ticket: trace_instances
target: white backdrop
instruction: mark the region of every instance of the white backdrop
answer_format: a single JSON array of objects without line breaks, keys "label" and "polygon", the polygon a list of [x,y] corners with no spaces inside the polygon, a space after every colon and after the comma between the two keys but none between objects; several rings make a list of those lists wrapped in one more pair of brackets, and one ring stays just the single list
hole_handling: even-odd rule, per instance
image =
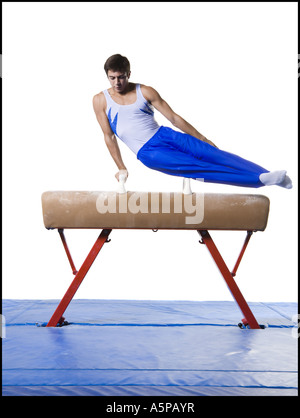
[{"label": "white backdrop", "polygon": [[[259,193],[268,196],[272,202],[267,230],[254,234],[238,271],[237,281],[247,301],[297,301],[297,3],[188,3],[135,3],[71,2],[9,3],[3,2],[3,298],[42,299],[61,298],[73,277],[57,231],[47,231],[42,224],[41,193],[47,190],[115,190],[117,185],[114,176],[117,169],[109,154],[92,108],[92,97],[109,86],[103,68],[105,60],[112,54],[119,53],[128,57],[132,67],[131,81],[146,84],[155,88],[173,109],[221,148],[253,161],[270,170],[287,169],[295,187],[289,191],[276,186],[254,189],[208,184],[192,181],[193,191],[233,193]],[[76,295],[77,298],[124,299],[233,300],[207,249],[198,243],[199,237],[196,231],[116,231],[111,234],[112,241],[103,248]],[[180,191],[183,180],[150,170],[137,161],[135,155],[121,143],[120,149],[130,174],[127,184],[127,190],[162,191]],[[76,266],[80,266],[98,235],[98,231],[65,231]],[[211,232],[226,261],[232,268],[246,234],[238,232]],[[157,114],[158,123],[171,126],[162,116]]]}]

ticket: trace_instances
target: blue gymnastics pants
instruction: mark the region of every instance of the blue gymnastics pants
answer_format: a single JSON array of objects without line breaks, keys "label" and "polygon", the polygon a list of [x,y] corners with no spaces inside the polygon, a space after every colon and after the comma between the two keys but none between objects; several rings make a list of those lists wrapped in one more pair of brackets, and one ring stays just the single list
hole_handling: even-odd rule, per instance
[{"label": "blue gymnastics pants", "polygon": [[138,152],[137,157],[143,164],[152,169],[171,175],[204,180],[205,182],[226,184],[231,185],[257,188],[265,185],[259,179],[259,175],[270,171],[254,163],[236,155],[219,149],[211,145],[185,133],[179,132],[167,127],[161,126],[157,132],[150,140],[146,142]]}]

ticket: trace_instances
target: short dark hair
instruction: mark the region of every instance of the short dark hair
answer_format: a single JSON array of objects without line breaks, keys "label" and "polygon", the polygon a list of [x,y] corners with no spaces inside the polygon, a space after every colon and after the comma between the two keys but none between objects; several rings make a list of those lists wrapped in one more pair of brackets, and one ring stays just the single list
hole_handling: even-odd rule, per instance
[{"label": "short dark hair", "polygon": [[113,55],[107,59],[104,65],[104,69],[107,75],[109,70],[114,71],[126,72],[128,76],[130,69],[130,63],[128,59],[126,57],[119,54],[114,54],[116,55]]}]

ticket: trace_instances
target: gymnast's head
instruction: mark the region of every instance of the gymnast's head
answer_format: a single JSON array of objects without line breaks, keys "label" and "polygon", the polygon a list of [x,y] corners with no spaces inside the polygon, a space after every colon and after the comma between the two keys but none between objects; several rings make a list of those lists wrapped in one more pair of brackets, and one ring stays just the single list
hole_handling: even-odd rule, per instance
[{"label": "gymnast's head", "polygon": [[129,79],[130,73],[130,63],[128,59],[126,57],[119,54],[115,54],[115,55],[110,56],[106,61],[104,65],[104,69],[106,73],[107,77],[109,71],[114,72],[118,72],[122,73],[128,77]]},{"label": "gymnast's head", "polygon": [[107,59],[104,66],[104,69],[107,75],[109,81],[114,92],[118,94],[124,94],[128,91],[129,85],[130,69],[130,65],[129,60],[125,57],[119,54],[115,54]]}]

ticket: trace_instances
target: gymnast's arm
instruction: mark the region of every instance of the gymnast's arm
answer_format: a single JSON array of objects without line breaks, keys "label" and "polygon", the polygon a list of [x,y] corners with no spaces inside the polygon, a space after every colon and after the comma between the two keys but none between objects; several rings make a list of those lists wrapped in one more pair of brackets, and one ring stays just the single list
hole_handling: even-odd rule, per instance
[{"label": "gymnast's arm", "polygon": [[[105,110],[106,103],[105,98],[102,92],[93,97],[93,106],[96,116],[98,122],[103,132],[105,142],[109,151],[119,170],[126,170],[126,176],[128,176],[128,172],[122,158],[116,137],[111,129]],[[119,172],[115,176],[119,181]]]},{"label": "gymnast's arm", "polygon": [[162,99],[158,92],[151,87],[142,85],[142,92],[146,100],[148,100],[154,107],[157,110],[164,116],[176,127],[185,133],[195,137],[216,147],[216,145],[200,133],[190,124],[180,116],[173,111],[166,101]]}]

